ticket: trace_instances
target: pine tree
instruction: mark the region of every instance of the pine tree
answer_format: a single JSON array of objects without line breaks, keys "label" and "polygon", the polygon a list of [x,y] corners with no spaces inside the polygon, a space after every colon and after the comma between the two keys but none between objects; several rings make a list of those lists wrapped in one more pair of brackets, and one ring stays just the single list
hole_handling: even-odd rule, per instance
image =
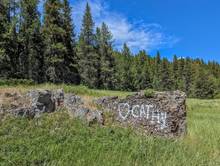
[{"label": "pine tree", "polygon": [[215,96],[216,92],[216,86],[215,82],[216,82],[215,78],[203,68],[201,66],[197,72],[194,84],[193,93],[194,97],[199,98],[213,98]]},{"label": "pine tree", "polygon": [[176,55],[174,55],[173,58],[172,69],[172,73],[173,85],[173,89],[176,90],[178,89],[178,60]]},{"label": "pine tree", "polygon": [[41,26],[40,19],[40,15],[37,9],[39,1],[40,0],[21,0],[20,5],[21,3],[20,14],[20,21],[21,19],[20,26],[19,37],[20,37],[22,48],[22,52],[20,56],[21,65],[20,67],[24,76],[24,78],[29,79],[33,79],[38,82],[43,82],[44,80],[44,73],[42,73],[44,70],[44,66],[41,65],[45,63],[40,59],[44,58],[42,56],[43,52],[42,35],[40,31]]},{"label": "pine tree", "polygon": [[190,96],[191,92],[192,84],[192,78],[193,80],[192,75],[193,77],[192,72],[191,62],[190,58],[187,57],[185,61],[184,70],[183,72],[184,76],[184,81],[183,79],[184,85],[184,92],[186,92],[187,96]]},{"label": "pine tree", "polygon": [[45,5],[43,32],[44,37],[45,41],[44,41],[46,46],[45,50],[46,66],[47,68],[46,73],[48,81],[54,82],[64,82],[64,75],[65,71],[63,67],[64,65],[64,57],[67,53],[67,49],[64,44],[65,38],[65,31],[63,28],[63,19],[61,11],[62,11],[62,5],[60,1],[61,0],[46,0]]},{"label": "pine tree", "polygon": [[160,82],[161,80],[160,85],[160,89],[163,90],[171,90],[172,88],[172,82],[170,74],[169,65],[169,63],[167,59],[166,58],[162,58],[164,59],[162,60],[160,69],[161,77]]},{"label": "pine tree", "polygon": [[100,57],[102,57],[103,50],[102,43],[102,37],[101,28],[99,27],[96,28],[95,41],[95,48],[97,52],[97,53],[99,56],[98,55],[97,60],[99,63],[97,65],[97,88],[104,88],[101,77],[101,59],[104,59]]},{"label": "pine tree", "polygon": [[1,1],[1,6],[2,10],[0,12],[3,17],[1,18],[3,22],[1,22],[1,26],[4,28],[1,31],[0,48],[1,69],[1,70],[0,74],[4,77],[9,78],[20,78],[22,77],[20,71],[19,64],[19,55],[21,51],[20,42],[18,36],[18,18],[19,20],[18,13],[18,1],[16,0],[9,0],[11,1],[4,0],[6,1]]},{"label": "pine tree", "polygon": [[124,90],[131,90],[135,89],[133,87],[133,83],[132,70],[131,72],[132,66],[132,62],[131,58],[132,60],[131,52],[129,48],[126,43],[124,43],[122,53],[122,55],[124,59],[124,61],[122,65],[123,71],[121,76],[122,82],[123,91]]},{"label": "pine tree", "polygon": [[114,89],[121,90],[123,90],[122,81],[122,74],[124,71],[123,67],[122,66],[123,62],[124,64],[124,58],[121,53],[122,52],[115,51],[114,50],[113,55],[115,59],[115,82],[116,80],[115,84]]},{"label": "pine tree", "polygon": [[217,78],[220,77],[220,74],[219,76],[220,72],[220,66],[217,62],[213,61],[208,61],[208,68],[213,75],[213,76]]},{"label": "pine tree", "polygon": [[160,85],[161,79],[160,81],[161,76],[160,78],[161,75],[160,70],[161,72],[160,66],[161,68],[161,61],[160,52],[157,52],[157,54],[154,61],[154,68],[153,83],[153,87],[155,90],[159,90],[160,89]]},{"label": "pine tree", "polygon": [[99,82],[98,70],[99,64],[99,57],[95,49],[95,36],[93,31],[94,25],[93,18],[92,20],[91,10],[89,4],[87,3],[85,12],[84,14],[82,27],[79,41],[78,48],[78,56],[80,60],[79,63],[79,70],[81,78],[81,83],[90,87],[93,88],[97,87]]},{"label": "pine tree", "polygon": [[133,84],[136,90],[142,90],[147,88],[151,88],[151,84],[150,75],[148,64],[148,58],[145,51],[140,51],[138,55],[135,58],[134,62],[135,64],[133,65],[134,69],[134,80]]},{"label": "pine tree", "polygon": [[0,76],[4,76],[6,74],[4,73],[5,67],[8,65],[4,62],[5,56],[5,50],[4,46],[5,42],[4,44],[4,34],[6,33],[7,17],[8,10],[6,1],[5,0],[1,0],[3,1],[0,1]]},{"label": "pine tree", "polygon": [[132,58],[130,50],[126,43],[125,43],[123,47],[123,48],[122,52],[118,52],[116,51],[114,52],[115,62],[115,72],[116,70],[115,77],[116,79],[115,88],[119,90],[133,90],[133,80],[132,65]]},{"label": "pine tree", "polygon": [[220,93],[220,64],[214,61],[205,62],[201,59],[196,59],[184,58],[178,59],[175,54],[171,63],[165,58],[161,60],[159,51],[155,58],[146,54],[144,50],[139,52],[136,56],[133,56],[128,46],[125,43],[121,52],[113,50],[112,36],[106,24],[104,22],[101,27],[96,29],[96,34],[93,32],[94,28],[94,24],[91,13],[91,9],[87,3],[81,31],[78,42],[75,41],[74,26],[71,17],[71,8],[68,0],[45,0],[43,26],[41,24],[40,15],[37,9],[39,0],[0,0],[0,78],[21,78],[32,79],[36,82],[40,83],[46,81],[50,81],[56,83],[78,83],[80,82],[92,88],[116,89],[133,91],[148,88],[153,88],[156,90],[174,90],[178,89],[186,92],[187,96],[201,98],[213,98],[217,92]]},{"label": "pine tree", "polygon": [[80,81],[80,79],[77,67],[76,47],[75,35],[74,31],[74,27],[73,22],[71,16],[71,8],[68,0],[63,0],[63,28],[65,32],[64,37],[65,37],[64,44],[65,48],[66,46],[66,53],[64,56],[64,63],[63,68],[65,68],[64,71],[64,81],[67,83],[73,83],[78,84]]},{"label": "pine tree", "polygon": [[181,57],[178,61],[178,80],[177,78],[178,84],[178,89],[184,91],[184,75],[183,70],[184,72],[185,59]]},{"label": "pine tree", "polygon": [[100,58],[100,72],[99,76],[100,80],[100,87],[106,89],[113,89],[114,79],[114,61],[112,44],[112,35],[107,26],[105,23],[102,23],[101,29],[97,28],[96,38],[97,42],[98,53]]},{"label": "pine tree", "polygon": [[1,0],[3,1],[0,1],[0,48],[3,49],[3,46],[2,45],[4,41],[3,40],[3,36],[6,31],[7,17],[8,10],[7,8],[7,4],[5,0]]}]

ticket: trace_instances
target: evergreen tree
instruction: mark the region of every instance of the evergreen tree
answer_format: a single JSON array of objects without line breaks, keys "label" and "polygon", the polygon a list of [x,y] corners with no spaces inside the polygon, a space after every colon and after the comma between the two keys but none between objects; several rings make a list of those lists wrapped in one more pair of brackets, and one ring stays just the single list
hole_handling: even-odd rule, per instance
[{"label": "evergreen tree", "polygon": [[160,70],[161,72],[160,66],[161,68],[161,59],[160,54],[158,51],[154,61],[154,68],[153,83],[153,88],[157,90],[161,89],[160,88],[160,84],[161,80],[160,81],[161,76],[160,78],[161,75]]},{"label": "evergreen tree", "polygon": [[3,36],[6,31],[6,27],[5,27],[7,23],[7,17],[8,11],[7,4],[5,0],[1,0],[0,3],[0,47],[3,51],[3,45],[2,45],[4,41],[3,40]]},{"label": "evergreen tree", "polygon": [[46,46],[45,50],[46,66],[47,68],[46,73],[48,81],[54,82],[64,82],[65,69],[64,68],[64,57],[67,53],[67,49],[64,44],[65,38],[65,31],[63,27],[63,19],[61,11],[62,11],[62,5],[60,1],[61,0],[46,0],[44,8],[45,9],[44,14],[44,18],[43,33],[45,41],[44,41]]},{"label": "evergreen tree", "polygon": [[5,57],[5,47],[4,34],[6,33],[7,17],[8,11],[7,4],[5,0],[1,0],[3,1],[0,1],[0,76],[4,76],[5,74],[4,69],[5,71],[5,67],[7,67],[7,65],[4,61]]},{"label": "evergreen tree", "polygon": [[80,60],[79,63],[79,70],[81,78],[82,83],[92,88],[94,88],[98,86],[99,80],[98,70],[99,64],[99,57],[95,49],[95,36],[93,31],[94,25],[94,23],[92,19],[91,10],[89,5],[87,2],[85,13],[83,18],[83,22],[80,37],[78,47],[78,56]]},{"label": "evergreen tree", "polygon": [[163,58],[160,69],[161,70],[160,74],[161,73],[160,85],[160,89],[163,90],[171,90],[172,88],[172,82],[169,69],[169,63],[167,59],[165,58]]},{"label": "evergreen tree", "polygon": [[122,55],[124,59],[124,62],[121,64],[123,69],[121,77],[122,81],[121,81],[123,89],[126,90],[131,90],[133,89],[133,85],[132,82],[133,84],[132,70],[131,72],[132,66],[132,61],[131,52],[129,48],[125,42],[123,47],[122,54]]},{"label": "evergreen tree", "polygon": [[145,52],[146,51],[140,51],[138,55],[136,57],[134,63],[135,63],[134,66],[134,82],[133,82],[135,89],[140,90],[146,89],[147,88],[151,88],[150,71],[149,73],[148,61],[147,63],[148,58]]},{"label": "evergreen tree", "polygon": [[9,78],[20,78],[22,77],[20,72],[19,59],[19,55],[21,51],[20,42],[18,36],[18,19],[19,21],[18,13],[18,9],[19,3],[18,5],[18,0],[13,0],[7,1],[9,0],[4,0],[2,1],[1,2],[1,8],[4,9],[0,11],[2,17],[1,20],[2,20],[1,25],[3,29],[1,29],[0,36],[2,37],[0,40],[0,50],[1,70],[0,74],[4,77]]},{"label": "evergreen tree", "polygon": [[172,67],[172,71],[173,85],[173,89],[176,90],[178,89],[178,77],[179,79],[178,74],[178,60],[176,55],[174,55],[173,60]]},{"label": "evergreen tree", "polygon": [[122,52],[115,51],[114,50],[113,55],[115,59],[115,82],[116,80],[115,84],[114,89],[121,90],[123,90],[122,81],[122,75],[124,71],[123,66],[122,68],[122,64],[124,64],[124,58],[121,53]]},{"label": "evergreen tree", "polygon": [[114,71],[115,73],[114,66],[114,61],[112,44],[112,35],[107,26],[105,23],[102,23],[101,29],[97,28],[97,36],[96,34],[98,52],[100,59],[100,75],[99,73],[100,81],[100,86],[105,89],[113,89],[114,79]]},{"label": "evergreen tree", "polygon": [[190,58],[187,57],[185,61],[184,69],[183,74],[184,72],[184,81],[183,79],[184,85],[184,92],[186,92],[187,96],[190,96],[191,92],[193,76],[192,71],[191,62]]},{"label": "evergreen tree", "polygon": [[65,32],[64,35],[65,40],[64,41],[64,45],[66,48],[66,53],[64,56],[64,63],[63,68],[65,68],[64,71],[64,81],[67,83],[73,83],[77,84],[80,83],[80,79],[77,67],[76,47],[75,35],[74,31],[74,27],[73,22],[71,16],[71,8],[68,0],[63,0],[63,28]]},{"label": "evergreen tree", "polygon": [[103,85],[101,77],[101,59],[104,59],[102,58],[101,57],[103,52],[102,41],[102,37],[101,30],[98,26],[96,29],[95,40],[95,48],[97,52],[97,53],[99,56],[98,55],[97,60],[99,63],[97,65],[97,88],[104,88]]},{"label": "evergreen tree", "polygon": [[177,84],[178,82],[178,89],[184,91],[184,75],[183,70],[184,72],[185,59],[181,57],[178,61],[178,77],[177,82],[178,80]]},{"label": "evergreen tree", "polygon": [[213,61],[205,62],[201,59],[196,59],[184,58],[178,59],[175,54],[171,63],[165,58],[161,60],[159,51],[155,57],[148,56],[144,50],[139,52],[137,56],[133,56],[128,46],[125,43],[121,52],[113,50],[112,36],[106,24],[104,22],[101,27],[96,29],[96,34],[93,33],[94,25],[91,13],[91,10],[87,2],[80,35],[78,41],[75,40],[74,27],[71,17],[71,8],[68,0],[45,0],[43,26],[41,26],[40,14],[36,8],[40,0],[0,0],[0,78],[21,78],[32,79],[36,82],[40,83],[46,81],[57,83],[63,82],[68,83],[82,83],[92,88],[116,89],[133,91],[148,88],[153,88],[156,90],[180,90],[185,91],[188,96],[200,98],[213,98],[217,92],[220,93],[220,66],[218,62]]},{"label": "evergreen tree", "polygon": [[132,90],[134,89],[132,85],[133,83],[133,74],[131,69],[132,67],[132,59],[130,50],[126,43],[125,43],[123,47],[123,48],[122,52],[115,52],[114,55],[116,64],[115,69],[116,67],[116,75],[115,73],[116,81],[116,89],[121,90]]},{"label": "evergreen tree", "polygon": [[194,92],[194,97],[199,98],[213,98],[215,96],[216,92],[216,88],[215,81],[216,81],[213,76],[214,75],[212,75],[206,71],[205,71],[203,67],[202,69],[201,66],[198,71],[197,72],[197,73],[194,85],[194,90],[193,88]]},{"label": "evergreen tree", "polygon": [[22,73],[26,79],[33,79],[39,82],[43,82],[44,80],[44,66],[41,65],[45,63],[40,59],[42,59],[43,49],[42,39],[40,30],[41,26],[39,13],[37,9],[38,4],[40,0],[21,0],[20,7],[21,5],[20,12],[21,18],[19,35],[21,42],[22,48],[22,52],[20,56],[21,65],[21,69]]},{"label": "evergreen tree", "polygon": [[213,74],[214,77],[219,78],[220,78],[220,74],[219,76],[220,72],[220,66],[217,62],[213,61],[209,61],[208,64],[208,66],[207,66],[212,74]]}]

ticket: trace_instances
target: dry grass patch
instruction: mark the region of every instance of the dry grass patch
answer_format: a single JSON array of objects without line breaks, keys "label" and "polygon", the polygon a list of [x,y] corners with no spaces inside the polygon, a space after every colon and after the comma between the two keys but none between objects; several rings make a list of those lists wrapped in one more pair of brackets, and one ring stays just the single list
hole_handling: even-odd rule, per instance
[{"label": "dry grass patch", "polygon": [[25,98],[24,92],[21,91],[21,90],[14,88],[7,88],[3,89],[0,89],[0,108],[4,110],[11,109],[15,109],[19,107],[26,107],[30,106],[31,102],[26,96]]}]

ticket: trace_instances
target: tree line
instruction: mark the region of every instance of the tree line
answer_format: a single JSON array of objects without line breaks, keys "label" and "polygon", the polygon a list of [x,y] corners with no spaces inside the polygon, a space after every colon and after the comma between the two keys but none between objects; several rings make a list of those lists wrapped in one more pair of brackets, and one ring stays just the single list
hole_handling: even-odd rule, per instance
[{"label": "tree line", "polygon": [[113,37],[107,25],[103,22],[101,26],[96,28],[92,16],[90,7],[88,3],[86,4],[80,34],[77,36],[74,29],[74,23],[71,16],[72,10],[68,0],[45,0],[44,5],[43,20],[38,10],[39,0],[0,0],[0,78],[31,79],[38,83],[50,82],[55,83],[82,84],[92,88],[109,89],[133,91],[146,89],[165,90],[181,90],[187,93],[187,96],[203,98],[213,98],[218,92],[220,88],[220,64],[214,61],[205,62],[201,59],[183,58],[178,58],[175,54],[171,62],[166,58],[162,58],[159,52],[154,56],[150,56],[142,49],[136,56],[131,52],[126,42],[121,51],[114,50],[113,45]]}]

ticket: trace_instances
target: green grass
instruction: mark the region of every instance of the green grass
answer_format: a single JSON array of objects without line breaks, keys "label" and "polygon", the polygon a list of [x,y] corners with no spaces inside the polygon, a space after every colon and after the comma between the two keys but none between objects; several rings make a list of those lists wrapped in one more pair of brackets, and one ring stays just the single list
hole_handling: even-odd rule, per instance
[{"label": "green grass", "polygon": [[13,86],[9,85],[5,85],[1,86],[0,84],[0,89],[10,88],[14,88],[19,90],[25,92],[32,89],[48,89],[50,90],[63,88],[66,93],[74,93],[78,95],[85,95],[94,97],[109,96],[115,96],[124,97],[128,95],[132,94],[132,92],[114,91],[106,90],[90,89],[84,86],[80,85],[76,86],[77,85],[71,85],[59,84],[61,85],[50,84],[46,83],[48,84],[32,85],[24,85],[26,84]]},{"label": "green grass", "polygon": [[[189,166],[193,165],[216,166],[220,165],[220,100],[204,100],[190,99],[187,101],[188,113],[188,133],[184,138],[173,140],[169,140],[161,138],[149,137],[136,134],[130,129],[126,129],[115,126],[95,126],[89,127],[82,122],[76,119],[71,119],[65,111],[61,110],[55,113],[43,115],[40,119],[29,120],[20,118],[16,119],[12,117],[8,117],[0,122],[0,165],[50,165],[54,166],[59,165],[61,166],[66,165],[87,165],[91,166],[96,165],[100,166],[111,165],[123,166],[144,165],[155,165],[176,166],[178,165]],[[76,93],[83,94],[89,91],[89,95],[95,96],[120,94],[121,97],[128,93],[93,90],[86,89],[84,93],[80,87]],[[67,86],[66,91],[74,91],[78,88]],[[48,85],[42,85],[43,89]],[[57,88],[57,86],[51,87],[49,88]]]}]

